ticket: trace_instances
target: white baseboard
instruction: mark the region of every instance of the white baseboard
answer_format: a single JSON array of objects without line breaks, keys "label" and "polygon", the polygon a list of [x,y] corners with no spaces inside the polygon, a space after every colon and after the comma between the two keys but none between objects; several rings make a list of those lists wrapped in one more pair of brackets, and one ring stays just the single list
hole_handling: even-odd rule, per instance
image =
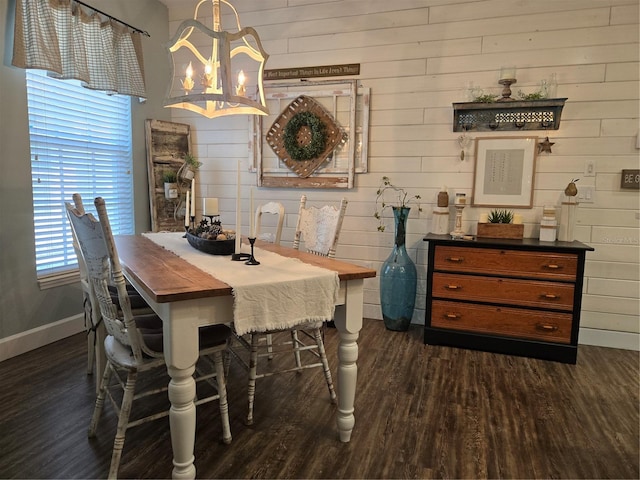
[{"label": "white baseboard", "polygon": [[[11,336],[0,340],[0,362],[46,345],[75,334],[84,331],[84,324],[83,313],[78,315]],[[579,344],[599,346],[629,350],[640,351],[640,334],[636,333],[601,330],[581,327],[579,335]]]},{"label": "white baseboard", "polygon": [[580,328],[578,343],[581,344],[629,350],[640,351],[640,333],[614,331],[586,328]]},{"label": "white baseboard", "polygon": [[84,314],[79,314],[74,316],[20,333],[6,338],[0,339],[0,362],[57,341],[75,334],[84,331]]}]

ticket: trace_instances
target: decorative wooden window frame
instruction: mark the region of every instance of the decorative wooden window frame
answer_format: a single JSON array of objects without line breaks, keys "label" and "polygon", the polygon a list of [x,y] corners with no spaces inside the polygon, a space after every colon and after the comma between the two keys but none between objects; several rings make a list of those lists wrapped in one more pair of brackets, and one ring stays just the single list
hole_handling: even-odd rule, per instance
[{"label": "decorative wooden window frame", "polygon": [[151,119],[146,119],[145,126],[146,150],[151,220],[151,230],[155,232],[160,231],[184,231],[185,195],[190,186],[189,182],[178,179],[179,194],[177,199],[171,200],[165,198],[163,179],[163,172],[170,169],[176,173],[184,163],[183,156],[191,150],[190,125]]},{"label": "decorative wooden window frame", "polygon": [[[366,173],[368,169],[368,148],[370,88],[357,85],[357,80],[339,81],[333,81],[273,83],[265,86],[265,95],[270,114],[266,116],[255,116],[251,118],[250,160],[252,171],[257,172],[257,186],[283,188],[353,188],[355,173]],[[347,134],[348,140],[330,155],[324,165],[308,178],[301,178],[286,167],[265,141],[265,136],[273,122],[287,106],[300,95],[310,96],[323,105],[338,121]],[[348,109],[343,105],[348,100]]]}]

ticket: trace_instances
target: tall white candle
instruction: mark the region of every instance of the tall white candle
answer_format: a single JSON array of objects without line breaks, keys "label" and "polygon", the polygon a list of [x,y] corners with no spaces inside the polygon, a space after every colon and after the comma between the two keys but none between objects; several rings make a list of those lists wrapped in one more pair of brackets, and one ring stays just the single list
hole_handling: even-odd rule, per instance
[{"label": "tall white candle", "polygon": [[190,200],[190,193],[188,190],[186,194],[185,215],[184,224],[188,228],[190,224],[189,220]]},{"label": "tall white candle", "polygon": [[251,238],[255,238],[254,212],[254,191],[253,186],[250,191],[250,213],[249,211],[250,217],[250,236]]},{"label": "tall white candle", "polygon": [[195,179],[192,179],[191,186],[191,190],[190,215],[195,218],[195,202],[196,198],[195,185]]},{"label": "tall white candle", "polygon": [[241,184],[240,179],[240,159],[237,162],[237,178],[236,209],[236,228],[235,249],[235,253],[240,253],[241,245],[241,231],[240,227],[241,223],[241,205],[240,188]]}]

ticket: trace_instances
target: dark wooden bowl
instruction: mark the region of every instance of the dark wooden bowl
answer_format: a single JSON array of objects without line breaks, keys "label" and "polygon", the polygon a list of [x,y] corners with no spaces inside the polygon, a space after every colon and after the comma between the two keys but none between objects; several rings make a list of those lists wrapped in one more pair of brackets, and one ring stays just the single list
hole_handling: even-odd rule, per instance
[{"label": "dark wooden bowl", "polygon": [[188,241],[191,246],[205,253],[215,255],[230,255],[234,253],[235,249],[235,239],[229,240],[211,240],[202,238],[187,232],[186,235]]}]

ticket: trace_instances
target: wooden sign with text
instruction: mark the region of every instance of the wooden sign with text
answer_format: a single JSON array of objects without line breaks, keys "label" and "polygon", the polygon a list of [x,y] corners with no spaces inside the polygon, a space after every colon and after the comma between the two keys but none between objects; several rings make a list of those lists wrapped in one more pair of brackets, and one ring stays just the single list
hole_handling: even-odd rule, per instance
[{"label": "wooden sign with text", "polygon": [[302,78],[308,78],[331,77],[338,76],[359,75],[360,71],[360,64],[342,64],[340,65],[332,65],[288,68],[264,70],[263,80],[282,80]]},{"label": "wooden sign with text", "polygon": [[621,188],[626,189],[640,189],[640,169],[623,169],[621,176]]}]

